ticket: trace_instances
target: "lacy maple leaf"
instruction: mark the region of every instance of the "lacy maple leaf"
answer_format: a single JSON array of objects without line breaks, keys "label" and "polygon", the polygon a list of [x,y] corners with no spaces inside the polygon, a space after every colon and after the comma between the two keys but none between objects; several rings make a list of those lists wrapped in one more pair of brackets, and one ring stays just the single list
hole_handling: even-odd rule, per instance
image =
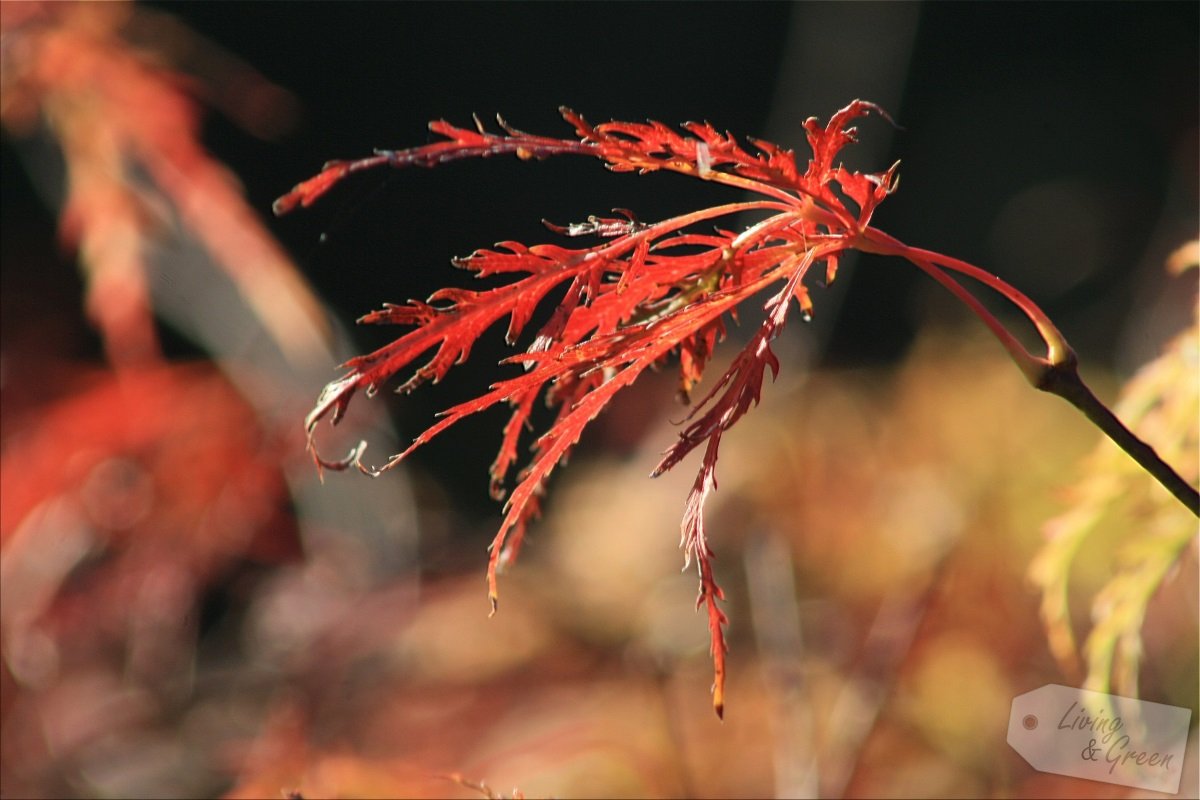
[{"label": "lacy maple leaf", "polygon": [[[805,281],[814,265],[823,264],[825,282],[835,279],[840,254],[851,249],[903,257],[944,285],[983,319],[1035,386],[1055,391],[1057,370],[1074,371],[1074,353],[1040,309],[1014,288],[971,264],[906,245],[869,225],[874,209],[896,188],[896,164],[882,174],[850,171],[835,162],[842,148],[856,140],[851,121],[872,113],[888,116],[872,103],[855,100],[822,125],[813,117],[803,124],[812,156],[803,170],[792,151],[755,139],[752,153],[708,124],[686,123],[681,132],[657,122],[590,124],[568,108],[560,111],[577,136],[571,139],[526,134],[497,117],[502,132],[492,134],[476,118],[474,130],[434,121],[429,128],[443,140],[406,150],[383,150],[358,161],[335,161],[275,201],[277,215],[312,203],[350,173],[381,167],[433,166],[454,160],[508,153],[527,160],[574,154],[599,158],[614,172],[676,172],[753,193],[758,199],[713,206],[652,223],[639,222],[630,211],[549,229],[567,238],[594,237],[598,243],[579,248],[504,242],[452,262],[479,277],[510,276],[512,281],[490,290],[442,289],[426,300],[386,306],[359,321],[409,326],[411,330],[378,351],[349,360],[346,374],[326,386],[306,421],[311,451],[320,468],[354,467],[377,476],[460,420],[505,402],[513,409],[490,473],[492,494],[500,500],[538,397],[558,412],[532,445],[532,459],[516,476],[503,521],[490,547],[487,585],[495,611],[497,571],[515,556],[530,521],[537,516],[548,477],[578,441],[587,424],[647,369],[678,356],[680,389],[684,398],[699,381],[729,316],[745,301],[774,285],[781,287],[765,302],[763,323],[713,387],[691,410],[677,440],[652,473],[660,475],[703,444],[703,459],[683,515],[680,538],[687,566],[694,559],[701,580],[697,605],[707,608],[715,673],[713,707],[722,715],[726,646],[723,630],[726,621],[703,520],[703,504],[716,487],[716,465],[721,437],[759,400],[766,371],[776,374],[780,364],[770,349],[795,303],[806,317],[813,311]],[[403,372],[402,393],[443,378],[452,367],[466,360],[481,334],[507,318],[507,342],[514,346],[541,303],[558,288],[562,299],[522,352],[505,360],[525,369],[492,385],[484,394],[448,409],[406,449],[376,468],[363,462],[364,443],[340,461],[320,457],[312,440],[316,424],[328,414],[336,424],[358,389],[370,393]],[[1005,296],[1028,317],[1047,346],[1046,358],[1031,355],[949,272],[963,273]],[[719,227],[720,220],[750,212],[764,217],[739,233]]]}]

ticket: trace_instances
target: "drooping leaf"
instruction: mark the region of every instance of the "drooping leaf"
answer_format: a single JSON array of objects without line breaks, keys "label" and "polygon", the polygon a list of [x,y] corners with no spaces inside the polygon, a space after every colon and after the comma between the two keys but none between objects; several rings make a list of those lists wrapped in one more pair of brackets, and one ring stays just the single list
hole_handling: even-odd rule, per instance
[{"label": "drooping leaf", "polygon": [[[429,128],[443,140],[408,150],[382,150],[366,160],[333,162],[275,202],[277,214],[311,204],[352,172],[379,167],[432,166],[452,160],[509,153],[524,159],[570,154],[598,157],[613,171],[645,173],[666,170],[757,192],[762,199],[720,205],[654,223],[641,223],[628,209],[567,225],[546,223],[550,231],[569,238],[596,237],[601,243],[583,248],[505,242],[453,262],[478,277],[507,276],[512,281],[490,290],[443,289],[426,300],[386,306],[361,318],[362,323],[401,325],[410,329],[390,344],[346,363],[347,373],[327,386],[306,421],[316,463],[327,468],[354,466],[377,475],[461,420],[502,403],[513,408],[489,475],[491,495],[505,499],[505,515],[489,549],[488,584],[493,610],[497,601],[497,572],[516,556],[529,523],[538,515],[550,475],[565,459],[591,421],[646,370],[678,355],[680,395],[686,399],[699,382],[727,323],[745,301],[776,282],[783,285],[767,303],[765,323],[729,369],[693,409],[679,439],[654,472],[666,471],[703,442],[706,453],[680,529],[687,564],[695,558],[700,580],[699,604],[707,609],[715,670],[714,707],[722,714],[725,665],[724,614],[703,519],[703,504],[716,487],[716,459],[721,435],[758,402],[767,369],[775,376],[780,365],[770,349],[794,298],[807,318],[813,305],[803,281],[814,262],[827,261],[826,281],[834,278],[838,253],[852,246],[876,206],[894,186],[893,171],[869,176],[832,166],[841,148],[855,140],[847,122],[880,109],[856,100],[822,128],[812,121],[805,125],[813,156],[802,173],[791,151],[754,139],[755,154],[708,124],[688,123],[680,131],[657,122],[612,122],[594,126],[572,110],[561,110],[578,139],[559,139],[522,133],[501,120],[501,134],[436,122]],[[493,383],[487,392],[446,411],[406,449],[376,468],[365,464],[363,444],[345,458],[329,461],[317,454],[314,427],[327,414],[336,423],[360,388],[371,394],[395,378],[402,393],[442,379],[453,366],[466,360],[481,335],[506,319],[506,342],[527,341],[524,351],[507,360],[523,371]],[[532,443],[532,457],[508,492],[506,484],[539,396],[558,413]],[[749,212],[764,218],[740,234],[720,228],[704,233],[695,227]],[[559,291],[562,298],[530,341],[522,338],[530,319]],[[858,205],[846,208],[842,195]]]},{"label": "drooping leaf", "polygon": [[[881,174],[849,171],[836,160],[857,135],[850,123],[869,114],[888,116],[872,103],[854,100],[822,126],[814,117],[803,125],[812,155],[802,172],[792,151],[754,139],[755,154],[709,124],[687,123],[679,130],[657,122],[591,124],[573,110],[560,109],[576,139],[525,134],[498,118],[502,133],[489,133],[477,119],[473,130],[438,121],[429,127],[441,140],[406,150],[380,150],[367,159],[334,162],[275,201],[277,214],[313,203],[350,173],[382,167],[433,166],[458,159],[508,154],[524,159],[576,154],[597,158],[615,172],[675,172],[752,193],[759,198],[710,207],[647,224],[627,210],[566,225],[546,223],[550,231],[568,238],[597,237],[601,243],[582,248],[505,242],[453,262],[478,276],[507,276],[513,280],[490,290],[443,289],[426,300],[385,307],[361,320],[410,327],[395,342],[346,363],[347,373],[327,386],[307,418],[310,447],[319,466],[339,469],[353,466],[377,476],[462,419],[503,403],[513,408],[490,472],[491,495],[506,498],[504,518],[489,550],[488,585],[493,611],[497,601],[497,574],[517,553],[529,523],[539,515],[549,476],[566,458],[592,420],[647,370],[678,356],[680,396],[687,399],[699,382],[727,323],[747,300],[774,285],[781,285],[765,304],[766,320],[724,374],[690,412],[677,442],[667,451],[653,474],[668,470],[703,443],[706,450],[680,526],[686,563],[695,558],[700,578],[699,604],[707,608],[715,673],[713,706],[722,714],[725,666],[724,614],[703,519],[703,504],[716,488],[716,463],[721,437],[760,399],[765,372],[780,370],[770,345],[782,329],[794,300],[808,320],[814,304],[805,280],[812,265],[825,262],[825,283],[835,279],[841,253],[850,249],[905,258],[950,290],[986,324],[1033,384],[1077,402],[1087,391],[1076,373],[1074,354],[1054,325],[1031,300],[1001,279],[963,261],[906,245],[869,225],[876,207],[897,187],[897,164]],[[327,414],[335,424],[358,389],[372,393],[396,377],[403,392],[443,378],[451,367],[466,360],[479,336],[505,319],[509,345],[525,342],[524,350],[501,363],[523,368],[478,396],[447,410],[406,449],[375,468],[364,463],[362,444],[344,458],[330,462],[316,453],[315,426]],[[950,273],[968,276],[1011,301],[1033,324],[1046,346],[1046,357],[1034,355]],[[534,437],[530,462],[517,475],[510,494],[505,487],[538,398],[557,411],[551,423]],[[553,293],[562,298],[532,339],[523,338],[525,327]],[[762,217],[739,233],[718,226],[721,220],[745,213]]]}]

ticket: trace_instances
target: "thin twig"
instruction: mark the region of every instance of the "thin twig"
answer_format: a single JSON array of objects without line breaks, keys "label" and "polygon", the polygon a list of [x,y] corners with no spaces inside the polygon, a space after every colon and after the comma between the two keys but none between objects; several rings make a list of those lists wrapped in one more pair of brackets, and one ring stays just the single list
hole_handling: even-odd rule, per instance
[{"label": "thin twig", "polygon": [[1048,364],[1040,380],[1035,384],[1036,388],[1059,396],[1071,403],[1175,497],[1200,518],[1200,494],[1157,454],[1153,447],[1140,439],[1121,422],[1105,404],[1098,399],[1078,374],[1076,364],[1070,362],[1053,366]]}]

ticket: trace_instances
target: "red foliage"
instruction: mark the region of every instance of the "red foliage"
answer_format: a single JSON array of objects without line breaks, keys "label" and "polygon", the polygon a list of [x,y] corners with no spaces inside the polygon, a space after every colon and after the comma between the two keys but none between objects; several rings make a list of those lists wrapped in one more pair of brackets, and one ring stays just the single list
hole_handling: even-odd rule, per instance
[{"label": "red foliage", "polygon": [[[86,550],[110,572],[129,576],[129,581],[74,581],[56,600],[60,611],[70,604],[70,586],[106,586],[133,592],[144,579],[143,570],[175,571],[203,584],[238,559],[247,558],[271,564],[300,554],[294,531],[283,517],[284,480],[266,456],[276,443],[255,424],[253,414],[216,373],[199,365],[122,371],[118,376],[103,374],[82,382],[82,390],[7,426],[1,465],[6,479],[0,501],[0,551],[8,557],[39,542],[48,549],[50,532],[71,529],[88,544]],[[86,592],[78,609],[82,626],[100,627],[98,619],[128,612],[131,598],[113,599],[111,606]],[[248,441],[255,457],[245,457]]]},{"label": "red foliage", "polygon": [[[64,243],[77,250],[87,283],[87,311],[104,338],[109,360],[118,365],[143,364],[160,357],[151,311],[147,271],[153,271],[153,256],[177,226],[186,230],[227,274],[266,329],[289,357],[298,357],[321,342],[310,332],[325,327],[320,306],[277,242],[270,237],[254,210],[245,203],[237,178],[205,150],[200,139],[201,109],[191,93],[203,91],[205,82],[167,67],[188,53],[204,53],[236,74],[236,82],[210,94],[243,128],[267,135],[291,115],[291,97],[245,65],[212,54],[211,46],[156,16],[124,3],[5,3],[2,24],[7,48],[0,119],[7,130],[21,137],[46,124],[60,147],[66,172],[65,202],[60,219]],[[126,29],[136,24],[153,36],[154,51],[132,46]]]},{"label": "red foliage", "polygon": [[[4,700],[0,707],[6,764],[0,776],[19,795],[39,795],[33,787],[57,787],[71,764],[107,742],[127,741],[161,729],[180,708],[180,687],[195,668],[206,596],[247,584],[236,577],[247,564],[276,565],[299,557],[298,530],[288,512],[286,485],[277,460],[282,444],[258,423],[252,410],[213,368],[200,364],[89,372],[81,379],[79,366],[51,371],[43,386],[13,385],[3,395],[27,406],[24,411],[5,410],[0,455],[0,563],[4,665],[0,671]],[[71,388],[59,398],[46,399],[44,386]]]},{"label": "red foliage", "polygon": [[[721,437],[759,399],[766,370],[779,370],[769,344],[783,328],[794,297],[806,319],[813,309],[804,281],[813,265],[824,261],[826,282],[835,278],[840,252],[852,249],[903,256],[944,284],[980,314],[1023,367],[1036,361],[944,269],[965,273],[1007,296],[1036,322],[1052,354],[1061,337],[1024,296],[973,266],[904,245],[868,225],[876,206],[896,187],[895,166],[880,174],[852,172],[834,163],[843,147],[855,141],[854,119],[883,111],[869,102],[853,101],[822,126],[814,117],[804,125],[812,156],[802,172],[792,151],[755,139],[756,155],[707,124],[685,123],[686,136],[658,122],[590,124],[572,110],[561,109],[577,140],[528,135],[499,120],[503,134],[460,128],[440,120],[429,127],[445,140],[406,150],[381,150],[360,161],[337,161],[275,202],[277,214],[311,204],[347,174],[377,167],[432,166],[457,159],[510,153],[524,159],[570,154],[598,157],[614,172],[667,170],[757,193],[760,199],[714,206],[650,224],[638,222],[631,213],[550,229],[568,237],[593,236],[602,241],[581,249],[504,242],[452,262],[478,276],[512,275],[512,282],[490,290],[442,289],[426,300],[386,306],[359,321],[407,325],[413,329],[373,353],[349,360],[347,374],[327,386],[307,419],[311,448],[319,466],[341,469],[353,465],[376,476],[458,421],[503,402],[514,409],[492,469],[492,492],[499,499],[537,396],[559,411],[552,424],[534,441],[532,461],[519,473],[491,550],[487,579],[494,611],[497,571],[514,556],[555,466],[565,459],[589,422],[644,371],[678,354],[681,393],[685,396],[699,380],[729,315],[752,296],[779,282],[783,287],[766,302],[761,327],[708,394],[692,409],[686,426],[653,473],[661,474],[703,443],[706,451],[683,517],[681,542],[688,565],[694,557],[700,577],[699,605],[707,606],[715,670],[714,707],[722,714],[725,644],[722,629],[725,621],[701,514],[705,500],[716,487],[716,462]],[[563,299],[523,352],[505,361],[523,366],[521,373],[494,383],[483,395],[449,409],[407,448],[376,469],[362,463],[364,443],[343,460],[330,461],[318,456],[311,436],[318,421],[327,414],[336,423],[359,388],[370,394],[432,350],[433,356],[405,377],[400,392],[443,378],[452,366],[464,362],[477,339],[496,322],[508,318],[507,342],[515,344],[538,307],[553,290],[564,287]],[[766,217],[740,233],[718,228],[713,234],[688,229],[745,212],[764,212]]]}]

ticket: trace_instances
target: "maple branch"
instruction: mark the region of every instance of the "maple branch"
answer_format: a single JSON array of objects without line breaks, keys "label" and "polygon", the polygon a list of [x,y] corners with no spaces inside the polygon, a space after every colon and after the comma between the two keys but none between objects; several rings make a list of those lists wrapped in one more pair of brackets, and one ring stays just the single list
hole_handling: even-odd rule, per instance
[{"label": "maple branch", "polygon": [[[807,319],[813,307],[804,280],[813,264],[824,261],[826,283],[833,282],[842,253],[854,250],[903,258],[926,273],[962,301],[996,336],[1032,386],[1066,398],[1198,516],[1198,493],[1100,403],[1078,376],[1076,356],[1060,331],[1034,302],[1007,282],[965,261],[908,245],[870,226],[873,210],[896,189],[898,162],[883,173],[853,172],[834,162],[842,148],[857,139],[851,120],[884,111],[870,103],[855,99],[822,126],[815,117],[803,124],[812,156],[803,172],[791,150],[751,138],[757,154],[705,123],[685,123],[680,131],[657,122],[608,122],[594,127],[568,108],[559,109],[577,138],[554,138],[523,133],[497,117],[502,133],[488,133],[477,118],[474,130],[436,121],[429,128],[442,139],[414,148],[381,151],[358,161],[335,161],[275,201],[276,214],[309,205],[350,173],[381,167],[431,167],[454,160],[508,154],[524,160],[563,155],[590,155],[617,172],[673,172],[758,194],[758,200],[707,207],[651,224],[640,223],[629,210],[613,209],[624,218],[598,218],[548,229],[566,237],[596,236],[610,241],[582,249],[504,242],[453,262],[480,277],[503,275],[514,280],[490,290],[443,289],[426,300],[386,306],[359,321],[400,324],[412,328],[390,344],[344,364],[351,371],[327,385],[306,420],[310,447],[319,467],[343,469],[352,465],[378,475],[460,420],[504,402],[513,409],[489,475],[491,496],[500,500],[535,400],[541,395],[558,416],[533,443],[533,458],[518,474],[490,551],[487,573],[488,597],[495,612],[498,571],[514,557],[529,522],[538,515],[548,478],[616,394],[673,354],[679,357],[680,394],[687,398],[724,333],[724,320],[753,295],[782,280],[784,286],[765,303],[766,318],[757,333],[685,419],[678,438],[651,474],[659,475],[704,443],[704,456],[680,526],[686,568],[695,557],[700,579],[699,605],[707,608],[714,671],[713,700],[718,716],[723,713],[725,668],[724,614],[703,519],[704,502],[716,489],[715,469],[720,438],[759,400],[767,369],[775,376],[780,366],[769,345],[783,326],[794,298]],[[565,289],[558,304],[525,351],[500,362],[521,365],[524,371],[445,411],[404,450],[376,469],[362,464],[363,444],[337,463],[319,458],[313,440],[315,424],[327,414],[335,425],[358,389],[369,394],[430,351],[435,354],[399,387],[406,392],[427,381],[437,382],[455,365],[463,362],[480,336],[494,324],[508,317],[507,343],[512,345],[554,288]],[[974,279],[1015,305],[1035,327],[1046,353],[1035,356],[956,276]],[[685,229],[746,210],[769,214],[740,232],[696,233]]]},{"label": "maple branch", "polygon": [[1048,365],[1036,387],[1041,390],[1058,395],[1073,405],[1196,516],[1200,518],[1200,493],[1159,456],[1155,449],[1137,436],[1092,392],[1079,375],[1075,363]]},{"label": "maple branch", "polygon": [[[1033,387],[1058,396],[1074,406],[1187,508],[1200,518],[1200,493],[1159,456],[1155,450],[1125,426],[1105,404],[1097,398],[1079,375],[1077,357],[1063,335],[1035,303],[1017,289],[1001,279],[969,263],[918,248],[910,247],[876,229],[870,228],[862,232],[860,249],[879,254],[899,256],[916,265],[952,292],[978,316],[998,338]],[[1032,322],[1047,347],[1047,358],[1032,356],[997,318],[960,284],[935,265],[942,265],[973,277],[1014,303]]]}]

